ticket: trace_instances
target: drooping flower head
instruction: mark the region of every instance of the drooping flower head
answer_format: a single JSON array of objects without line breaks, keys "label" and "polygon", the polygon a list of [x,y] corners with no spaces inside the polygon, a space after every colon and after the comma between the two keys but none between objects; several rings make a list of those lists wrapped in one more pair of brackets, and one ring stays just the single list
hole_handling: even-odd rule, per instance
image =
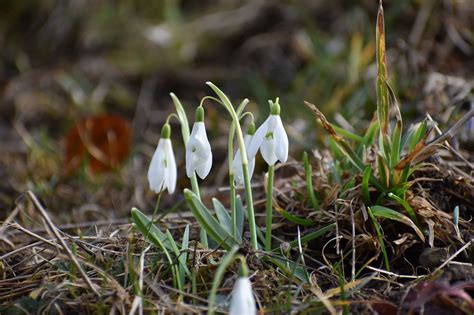
[{"label": "drooping flower head", "polygon": [[196,111],[196,118],[190,137],[186,146],[186,174],[190,179],[195,171],[201,179],[204,179],[210,172],[212,165],[212,156],[211,147],[207,135],[204,122],[204,111],[203,107],[199,106]]},{"label": "drooping flower head", "polygon": [[248,277],[239,277],[236,282],[233,290],[231,303],[229,311],[229,315],[253,315],[257,313],[256,308],[255,300],[253,295],[251,282]]},{"label": "drooping flower head", "polygon": [[177,170],[176,164],[171,141],[170,139],[171,131],[170,125],[167,123],[162,126],[161,137],[152,158],[147,175],[150,187],[154,192],[159,193],[167,189],[171,195],[174,191],[176,186]]},{"label": "drooping flower head", "polygon": [[274,165],[277,161],[286,162],[288,155],[288,148],[289,146],[288,137],[282,123],[280,116],[280,106],[277,98],[275,102],[270,101],[271,114],[261,126],[257,130],[249,146],[249,156],[254,157],[259,149],[262,155],[262,156],[268,165]]},{"label": "drooping flower head", "polygon": [[[249,178],[251,179],[254,171],[255,163],[255,155],[251,156],[249,155],[249,151],[250,144],[255,134],[255,124],[252,122],[249,126],[246,134],[244,137],[244,143],[246,150],[248,162],[248,166]],[[234,180],[238,185],[242,185],[244,182],[244,177],[243,172],[242,161],[240,151],[240,147],[236,152],[232,164],[232,171],[234,175]]]}]

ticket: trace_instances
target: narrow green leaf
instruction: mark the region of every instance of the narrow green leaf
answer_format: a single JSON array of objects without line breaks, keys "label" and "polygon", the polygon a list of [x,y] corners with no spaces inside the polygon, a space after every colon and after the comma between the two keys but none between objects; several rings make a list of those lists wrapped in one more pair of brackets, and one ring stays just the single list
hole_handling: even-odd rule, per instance
[{"label": "narrow green leaf", "polygon": [[371,166],[367,166],[364,171],[362,181],[362,190],[364,202],[367,205],[369,205],[371,201],[370,200],[369,181],[372,170]]},{"label": "narrow green leaf", "polygon": [[188,189],[185,189],[184,192],[185,199],[188,205],[199,224],[201,228],[205,230],[217,243],[222,245],[224,249],[228,249],[236,244],[236,240],[234,240],[230,233],[228,233],[214,217],[210,212],[193,192]]},{"label": "narrow green leaf", "polygon": [[219,222],[222,226],[228,233],[232,235],[232,220],[227,210],[218,199],[214,198],[212,198],[212,202]]},{"label": "narrow green leaf", "polygon": [[189,225],[186,225],[183,235],[182,239],[181,252],[179,258],[178,256],[179,264],[179,272],[180,278],[182,282],[182,286],[184,287],[185,281],[185,275],[188,274],[188,278],[191,278],[191,273],[187,267],[187,262],[189,246]]},{"label": "narrow green leaf", "polygon": [[401,142],[402,122],[397,120],[394,131],[392,135],[391,156],[391,168],[393,169],[397,164],[400,158],[400,146]]},{"label": "narrow green leaf", "polygon": [[314,225],[314,222],[311,220],[291,214],[286,211],[280,207],[275,207],[275,211],[276,211],[283,217],[289,221],[299,225],[305,226],[309,226]]},{"label": "narrow green leaf", "polygon": [[319,210],[319,203],[316,197],[313,186],[312,178],[313,174],[312,171],[312,167],[309,161],[307,152],[303,152],[303,160],[305,173],[306,181],[307,192],[312,206],[314,210]]},{"label": "narrow green leaf", "polygon": [[372,207],[371,207],[373,215],[376,217],[386,218],[388,219],[397,221],[406,225],[412,228],[424,243],[425,239],[425,238],[422,232],[412,220],[408,217],[392,209],[382,206],[377,205]]},{"label": "narrow green leaf", "polygon": [[390,192],[387,196],[395,200],[401,205],[402,205],[407,212],[413,222],[417,225],[418,225],[418,223],[416,215],[413,209],[412,208],[405,199],[403,199],[396,195]]},{"label": "narrow green leaf", "polygon": [[331,125],[337,132],[345,137],[357,142],[361,143],[364,142],[364,138],[347,130],[340,127],[336,125],[331,123]]},{"label": "narrow green leaf", "polygon": [[144,236],[148,234],[147,241],[151,242],[155,246],[159,247],[161,243],[169,250],[173,250],[172,244],[169,241],[166,235],[157,228],[155,224],[153,224],[151,220],[138,209],[133,207],[131,211],[132,216],[132,220],[135,226]]},{"label": "narrow green leaf", "polygon": [[379,224],[376,219],[371,209],[371,207],[368,207],[367,211],[370,217],[374,227],[376,231],[377,236],[379,240],[382,252],[386,269],[389,272],[390,268],[387,251],[385,245],[383,238],[383,236],[381,232]]},{"label": "narrow green leaf", "polygon": [[218,289],[223,279],[225,273],[227,269],[234,260],[238,250],[238,246],[233,246],[228,252],[220,261],[216,272],[214,277],[210,293],[208,299],[208,314],[213,315],[215,311],[214,307],[216,299]]},{"label": "narrow green leaf", "polygon": [[243,205],[242,201],[239,195],[238,195],[236,199],[236,215],[237,235],[237,241],[242,244],[242,240],[244,225],[244,220],[246,212],[246,210]]},{"label": "narrow green leaf", "polygon": [[272,263],[282,270],[286,275],[292,278],[296,278],[304,283],[309,283],[309,280],[308,275],[303,266],[287,259],[285,259],[277,257],[271,257],[269,256],[265,258],[267,259]]},{"label": "narrow green leaf", "polygon": [[[319,229],[304,236],[300,239],[302,245],[306,244],[311,241],[317,238],[322,236],[329,231],[335,228],[336,224],[332,223]],[[289,248],[294,248],[298,246],[298,240],[296,240],[289,242]],[[276,248],[272,250],[274,251],[272,252],[277,252],[281,249],[277,248]]]},{"label": "narrow green leaf", "polygon": [[187,144],[190,135],[189,124],[187,118],[186,113],[181,103],[177,97],[174,93],[170,93],[170,95],[175,106],[177,114],[178,115],[181,126],[182,137],[185,144],[186,142]]},{"label": "narrow green leaf", "polygon": [[379,126],[380,126],[378,122],[374,120],[375,121],[372,121],[366,132],[364,136],[364,140],[363,142],[366,146],[370,146],[374,145],[374,140],[378,130],[379,130]]}]

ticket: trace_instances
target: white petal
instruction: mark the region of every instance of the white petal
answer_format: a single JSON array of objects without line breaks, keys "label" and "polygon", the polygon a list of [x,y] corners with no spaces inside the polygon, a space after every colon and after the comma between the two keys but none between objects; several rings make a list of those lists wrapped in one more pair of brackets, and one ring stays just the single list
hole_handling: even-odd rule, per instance
[{"label": "white petal", "polygon": [[147,177],[150,185],[150,189],[157,193],[161,192],[163,190],[164,180],[164,164],[163,162],[165,157],[164,146],[165,142],[162,140],[165,140],[161,138],[154,153],[149,167]]},{"label": "white petal", "polygon": [[248,169],[249,175],[250,180],[251,180],[254,172],[255,164],[255,158],[253,158],[249,160],[249,165]]},{"label": "white petal", "polygon": [[242,164],[240,150],[241,149],[237,150],[234,156],[234,158],[232,162],[232,169],[234,176],[234,180],[236,184],[241,185],[242,185],[244,181],[242,168]]},{"label": "white petal", "polygon": [[207,137],[204,122],[196,122],[193,126],[189,141],[186,146],[186,172],[188,177],[192,176],[194,171],[198,172],[199,177],[204,178],[208,175],[212,166],[212,156],[211,147]]},{"label": "white petal", "polygon": [[276,145],[276,149],[275,153],[279,161],[283,163],[287,161],[288,157],[288,152],[289,144],[288,137],[282,123],[280,116],[276,116],[278,117],[277,122],[275,129],[274,134]]},{"label": "white petal", "polygon": [[177,169],[173,150],[171,141],[169,141],[166,151],[167,155],[167,174],[165,175],[165,179],[167,190],[168,188],[168,193],[171,194],[175,191],[177,178]]},{"label": "white petal", "polygon": [[246,277],[242,277],[237,280],[233,290],[231,303],[229,311],[229,315],[253,315],[257,313],[256,309],[255,300],[253,295],[252,288],[250,280]]},{"label": "white petal", "polygon": [[199,163],[194,167],[196,167],[195,170],[200,178],[203,179],[209,174],[212,167],[212,152],[209,157],[205,159],[200,158],[199,161]]},{"label": "white petal", "polygon": [[249,146],[247,152],[249,158],[254,158],[256,155],[263,141],[264,137],[267,132],[268,128],[268,123],[270,119],[270,117],[268,117],[266,121],[258,128],[256,132],[253,136]]},{"label": "white petal", "polygon": [[274,138],[274,134],[270,137],[272,138],[264,139],[260,147],[260,151],[262,155],[262,156],[268,165],[274,165],[277,160],[278,160],[276,155],[275,154],[275,150],[276,142]]}]

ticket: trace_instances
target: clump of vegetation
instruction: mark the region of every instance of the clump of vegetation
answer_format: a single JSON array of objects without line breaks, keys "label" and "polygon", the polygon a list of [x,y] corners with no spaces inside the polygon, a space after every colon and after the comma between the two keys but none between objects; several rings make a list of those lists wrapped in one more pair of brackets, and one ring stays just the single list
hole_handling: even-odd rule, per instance
[{"label": "clump of vegetation", "polygon": [[[329,314],[365,312],[392,314],[399,312],[416,313],[422,311],[442,312],[449,309],[459,313],[471,313],[474,309],[472,297],[472,224],[466,220],[474,192],[469,161],[450,169],[449,163],[440,164],[432,156],[442,153],[446,162],[457,152],[447,141],[474,119],[472,109],[445,133],[430,139],[437,129],[430,117],[404,130],[402,118],[395,94],[391,87],[387,68],[383,9],[380,4],[376,26],[377,79],[376,83],[377,111],[364,133],[360,135],[331,123],[315,105],[305,102],[329,135],[327,148],[304,154],[302,163],[288,158],[289,142],[279,113],[286,107],[277,99],[269,102],[269,118],[256,129],[253,113],[246,111],[247,98],[235,108],[228,96],[213,83],[207,83],[216,96],[205,96],[195,111],[195,122],[191,130],[184,107],[176,96],[171,94],[176,112],[168,115],[162,127],[160,140],[150,163],[148,178],[150,189],[157,194],[157,202],[151,218],[135,206],[132,210],[132,225],[126,222],[106,228],[94,234],[93,229],[84,234],[79,225],[56,227],[42,203],[32,191],[28,192],[1,228],[15,231],[3,240],[11,250],[1,256],[3,275],[0,300],[6,302],[1,311],[5,313],[25,312],[132,313],[225,313],[238,314],[243,312]],[[214,198],[210,202],[201,192],[197,178],[206,179],[213,164],[213,152],[206,133],[204,108],[208,101],[221,105],[231,118],[227,143],[229,194],[227,200]],[[173,118],[178,119],[186,155],[186,172],[191,189],[184,189],[184,201],[189,211],[175,212],[173,207],[164,211],[160,205],[163,193],[175,194],[179,167],[176,163],[171,138]],[[264,178],[256,176],[251,182],[258,150],[269,167]],[[35,220],[43,222],[44,228],[33,230],[23,227]],[[443,195],[456,195],[456,205],[443,201]],[[13,221],[19,212],[25,213],[21,220]],[[17,248],[9,238],[23,245]],[[66,232],[77,231],[78,237]]]}]

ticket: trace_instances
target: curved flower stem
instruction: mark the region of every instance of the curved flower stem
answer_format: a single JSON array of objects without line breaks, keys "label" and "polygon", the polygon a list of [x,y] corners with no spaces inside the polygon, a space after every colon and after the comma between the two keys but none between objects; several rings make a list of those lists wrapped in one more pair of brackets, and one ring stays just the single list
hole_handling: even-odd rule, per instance
[{"label": "curved flower stem", "polygon": [[232,122],[229,135],[228,144],[228,156],[229,178],[230,196],[231,208],[232,230],[232,235],[234,239],[237,239],[236,234],[237,236],[237,227],[236,204],[236,189],[234,180],[233,165],[233,145],[235,130],[235,124],[236,123]]},{"label": "curved flower stem", "polygon": [[271,242],[272,230],[273,198],[273,193],[274,171],[274,165],[269,165],[268,170],[266,202],[266,218],[265,241],[265,251],[271,251]]},{"label": "curved flower stem", "polygon": [[[169,93],[175,106],[177,114],[177,117],[180,123],[181,127],[182,136],[185,147],[190,136],[189,124],[187,118],[186,113],[180,101],[174,93]],[[190,180],[191,182],[191,187],[194,194],[201,200],[199,185],[197,179],[196,173],[194,172]],[[201,242],[206,248],[208,247],[207,234],[204,229],[201,229],[200,234]],[[173,114],[169,115],[172,116]]]},{"label": "curved flower stem", "polygon": [[[239,117],[227,96],[216,86],[211,82],[206,82],[206,84],[212,88],[214,92],[218,95],[221,100],[223,105],[228,111],[231,116],[236,128],[237,139],[240,151],[242,163],[246,196],[249,225],[251,237],[251,245],[253,250],[257,251],[258,249],[257,237],[256,233],[255,214],[253,204],[253,199],[252,192],[250,184],[250,178],[248,170],[248,160],[242,131],[239,120]],[[244,106],[240,105],[239,108]]]},{"label": "curved flower stem", "polygon": [[149,226],[147,232],[145,236],[145,240],[146,240],[150,231],[152,226],[154,223],[155,218],[158,211],[161,198],[163,191],[161,191],[158,195],[153,214],[152,213],[152,218],[151,218]]}]

